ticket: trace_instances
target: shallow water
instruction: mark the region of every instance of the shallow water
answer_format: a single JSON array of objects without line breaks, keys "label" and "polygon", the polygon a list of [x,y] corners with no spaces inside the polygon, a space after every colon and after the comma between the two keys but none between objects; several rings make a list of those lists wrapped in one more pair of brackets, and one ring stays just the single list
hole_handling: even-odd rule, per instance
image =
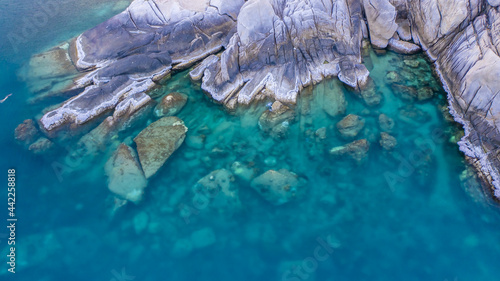
[{"label": "shallow water", "polygon": [[[367,49],[364,59],[382,99],[381,106],[370,107],[335,79],[329,79],[303,92],[295,109],[297,115],[284,137],[273,138],[259,128],[258,119],[266,109],[266,100],[249,108],[228,112],[205,96],[198,85],[189,81],[188,72],[177,73],[157,94],[158,98],[175,90],[187,94],[190,100],[179,115],[189,129],[188,138],[203,135],[205,139],[201,149],[188,140],[173,155],[156,176],[149,181],[144,201],[139,205],[130,204],[113,213],[114,201],[107,187],[103,167],[113,150],[121,142],[132,144],[131,139],[155,118],[151,115],[135,126],[119,133],[105,149],[81,158],[71,158],[76,140],[61,142],[57,152],[49,156],[35,156],[16,143],[13,137],[14,128],[25,119],[35,116],[50,103],[31,105],[25,101],[32,96],[15,74],[32,53],[75,35],[115,13],[109,3],[100,8],[81,10],[93,23],[86,22],[65,12],[67,25],[51,24],[51,31],[34,39],[31,46],[21,46],[18,52],[3,52],[0,80],[0,98],[11,91],[14,95],[0,106],[2,112],[1,169],[17,168],[17,238],[18,272],[13,280],[448,280],[494,280],[500,272],[497,262],[500,258],[499,208],[490,201],[474,178],[462,176],[467,167],[453,139],[459,128],[443,118],[442,107],[446,105],[445,94],[433,76],[429,65],[422,56],[407,57],[389,53],[378,55]],[[247,181],[235,177],[243,209],[236,211],[218,207],[213,200],[202,206],[193,204],[191,190],[198,180],[217,169],[230,169],[236,161],[260,174],[269,169],[287,169],[297,174],[306,181],[304,194],[293,201],[280,206],[271,205],[252,189]],[[348,104],[345,112],[362,116],[366,124],[359,138],[367,138],[371,143],[367,160],[360,164],[327,154],[329,149],[349,142],[340,137],[335,125],[343,116],[331,117],[322,109],[329,93],[344,92]],[[386,74],[392,70],[406,78],[405,85],[425,85],[434,89],[435,97],[427,102],[407,102],[387,84]],[[378,144],[379,134],[378,117],[381,112],[393,118],[396,124],[392,134],[399,142],[394,152],[384,151]],[[216,242],[208,246],[190,250],[181,242],[198,233],[213,233]],[[420,62],[417,68],[404,64],[404,60]],[[326,129],[326,138],[317,137],[316,130]],[[195,241],[210,243],[207,234]],[[1,278],[9,278],[4,262]],[[8,30],[13,26],[2,22],[1,29]],[[414,117],[403,116],[402,108]],[[20,6],[7,6],[14,12]]]}]

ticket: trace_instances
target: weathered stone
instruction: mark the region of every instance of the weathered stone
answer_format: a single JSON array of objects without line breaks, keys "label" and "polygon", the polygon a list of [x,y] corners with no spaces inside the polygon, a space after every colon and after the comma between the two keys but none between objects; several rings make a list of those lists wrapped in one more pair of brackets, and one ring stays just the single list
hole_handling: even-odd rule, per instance
[{"label": "weathered stone", "polygon": [[348,157],[353,160],[358,164],[362,163],[366,160],[368,156],[369,146],[369,142],[365,139],[360,139],[362,140],[357,140],[345,145],[332,148],[329,153],[336,157]]},{"label": "weathered stone", "polygon": [[323,96],[323,110],[329,115],[333,117],[345,114],[347,103],[345,96],[342,90],[337,87],[333,88],[335,89],[329,90],[325,89]]},{"label": "weathered stone", "polygon": [[357,115],[351,114],[349,114],[340,121],[336,125],[342,137],[347,138],[352,138],[356,137],[363,128],[365,123],[364,119]]},{"label": "weathered stone", "polygon": [[[156,87],[156,82],[168,76],[173,69],[178,70],[186,69],[196,62],[218,51],[225,46],[235,31],[236,23],[233,19],[243,4],[242,0],[226,1],[214,1],[213,5],[204,0],[196,1],[163,0],[149,1],[139,0],[133,2],[126,10],[103,23],[85,32],[70,44],[65,57],[69,57],[78,70],[89,70],[84,76],[76,80],[73,88],[80,89],[80,93],[59,107],[44,115],[40,121],[42,128],[50,132],[64,125],[76,128],[89,121],[97,119],[104,113],[113,109],[127,92],[137,93],[151,90]],[[59,59],[61,51],[57,50]]]},{"label": "weathered stone", "polygon": [[395,123],[393,119],[384,114],[380,114],[378,120],[379,126],[381,130],[381,131],[391,133],[395,125]]},{"label": "weathered stone", "polygon": [[420,62],[418,60],[410,59],[407,59],[403,60],[403,63],[407,66],[414,68],[418,68],[420,66]]},{"label": "weathered stone", "polygon": [[391,38],[390,40],[389,38],[389,48],[394,51],[398,53],[405,54],[415,54],[421,51],[421,49],[418,45],[408,42]]},{"label": "weathered stone", "polygon": [[169,94],[162,98],[161,102],[155,108],[154,112],[157,117],[172,116],[176,115],[180,112],[187,102],[188,98],[185,94],[175,92]]},{"label": "weathered stone", "polygon": [[285,134],[290,124],[295,118],[295,111],[291,109],[287,106],[278,101],[275,101],[270,108],[263,113],[259,119],[259,126],[264,132],[269,133],[273,136],[281,136]]},{"label": "weathered stone", "polygon": [[375,88],[375,85],[372,85],[372,86],[366,89],[362,89],[360,92],[360,95],[364,102],[369,106],[376,106],[380,104],[382,100],[382,96],[378,93],[377,92]]},{"label": "weathered stone", "polygon": [[20,124],[16,127],[15,132],[15,139],[20,142],[26,145],[28,145],[34,142],[39,133],[38,130],[35,125],[34,121],[31,119],[26,119]]},{"label": "weathered stone", "polygon": [[388,151],[390,151],[394,149],[397,145],[398,144],[396,138],[392,136],[385,132],[382,132],[380,135],[380,140],[379,142],[382,148]]},{"label": "weathered stone", "polygon": [[130,147],[124,144],[121,144],[114,153],[112,157],[107,162],[105,168],[105,172],[108,177],[108,186],[109,190],[121,198],[128,200],[137,204],[142,200],[143,194],[147,185],[147,181],[138,161],[135,151]]},{"label": "weathered stone", "polygon": [[254,169],[244,165],[240,162],[237,161],[232,164],[231,169],[234,174],[239,178],[245,181],[250,182],[255,176],[255,171]]},{"label": "weathered stone", "polygon": [[434,95],[434,93],[432,89],[428,87],[424,87],[417,90],[418,100],[421,101],[425,101],[431,99]]},{"label": "weathered stone", "polygon": [[232,173],[225,169],[221,169],[212,172],[198,181],[193,190],[193,202],[200,200],[208,201],[207,207],[217,210],[218,212],[229,211],[236,211],[240,209],[241,205],[238,186],[234,184],[235,179]]},{"label": "weathered stone", "polygon": [[254,179],[251,183],[252,188],[256,190],[264,199],[275,205],[280,205],[296,199],[303,194],[304,189],[303,184],[296,174],[284,169],[278,170],[280,171],[270,170]]},{"label": "weathered stone", "polygon": [[44,137],[42,137],[40,138],[29,146],[29,150],[36,154],[44,154],[50,151],[55,145],[53,142],[48,139]]},{"label": "weathered stone", "polygon": [[395,23],[397,13],[394,6],[387,0],[363,0],[364,9],[368,23],[370,35],[370,41],[374,46],[379,48],[383,48],[387,47],[390,37],[391,39],[399,26]]},{"label": "weathered stone", "polygon": [[399,82],[400,78],[398,73],[394,71],[389,71],[386,76],[386,81],[390,84],[397,82]]},{"label": "weathered stone", "polygon": [[180,147],[184,140],[187,129],[182,120],[176,117],[164,117],[145,128],[134,140],[136,144],[139,157],[146,178],[149,178],[155,174],[172,154],[176,150]]},{"label": "weathered stone", "polygon": [[250,0],[243,5],[237,19],[237,29],[228,46],[219,59],[209,58],[210,63],[205,63],[202,69],[196,69],[192,77],[204,71],[202,88],[211,95],[213,99],[226,104],[235,99],[241,104],[247,104],[253,101],[257,95],[261,93],[284,103],[295,103],[298,92],[305,87],[321,80],[326,76],[338,75],[339,79],[348,85],[356,88],[366,82],[368,71],[360,62],[360,45],[362,37],[361,27],[362,7],[358,1],[306,1],[292,0],[288,2],[268,0]]}]

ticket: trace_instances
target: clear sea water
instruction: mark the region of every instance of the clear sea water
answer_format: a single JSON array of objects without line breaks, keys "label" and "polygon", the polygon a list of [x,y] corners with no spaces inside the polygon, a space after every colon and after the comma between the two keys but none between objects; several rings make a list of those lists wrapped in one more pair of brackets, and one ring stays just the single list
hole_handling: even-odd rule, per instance
[{"label": "clear sea water", "polygon": [[[500,273],[500,210],[471,174],[455,141],[461,127],[446,120],[442,112],[446,104],[445,96],[423,56],[402,57],[393,53],[377,54],[370,49],[365,53],[364,60],[376,85],[376,91],[383,96],[381,107],[367,107],[364,102],[335,79],[329,79],[302,93],[296,109],[297,119],[291,123],[286,138],[276,140],[260,131],[257,124],[266,102],[235,112],[228,112],[205,96],[198,85],[190,81],[187,72],[175,74],[159,93],[164,94],[176,91],[189,95],[188,103],[178,116],[189,126],[188,136],[203,134],[207,137],[202,150],[184,144],[149,183],[144,201],[139,205],[130,204],[111,214],[114,202],[107,188],[103,167],[113,149],[122,141],[127,142],[148,124],[140,124],[117,135],[107,149],[80,161],[67,163],[67,149],[61,148],[49,156],[35,156],[14,141],[14,128],[25,119],[38,115],[51,102],[35,105],[26,103],[31,94],[16,73],[31,55],[72,37],[108,18],[127,5],[127,1],[61,1],[53,16],[22,44],[13,48],[6,36],[13,32],[22,34],[22,23],[44,9],[34,0],[12,1],[0,0],[0,99],[9,93],[14,93],[0,108],[2,122],[0,174],[15,167],[17,176],[17,274],[7,273],[7,258],[2,251],[0,280],[169,280],[439,280],[498,280]],[[236,179],[243,210],[233,213],[221,212],[208,208],[187,218],[179,213],[181,207],[191,206],[189,192],[198,180],[217,168],[229,169],[236,160],[260,173],[270,169],[285,168],[308,180],[305,196],[281,206],[274,206],[263,200],[244,180]],[[361,136],[371,141],[368,160],[360,165],[328,155],[328,149],[346,143],[336,132],[335,125],[342,117],[329,117],[322,109],[325,92],[343,91],[348,102],[347,112],[362,116],[367,121]],[[395,71],[407,78],[407,85],[426,83],[435,88],[436,96],[426,103],[411,103],[401,99],[386,82],[387,71]],[[396,120],[393,134],[400,143],[393,153],[384,152],[377,143],[379,131],[377,120],[381,112]],[[202,229],[209,229],[215,236],[215,243],[179,254],[173,245]],[[1,249],[6,247],[6,227],[0,227]],[[318,140],[313,132],[326,127],[326,139]],[[2,198],[2,221],[6,225],[7,202]],[[404,59],[419,62],[418,69],[403,65]],[[419,118],[401,116],[401,109],[417,114]],[[62,163],[67,169],[60,175],[53,169]],[[7,197],[7,179],[1,196]],[[138,233],[141,223],[145,228]]]}]

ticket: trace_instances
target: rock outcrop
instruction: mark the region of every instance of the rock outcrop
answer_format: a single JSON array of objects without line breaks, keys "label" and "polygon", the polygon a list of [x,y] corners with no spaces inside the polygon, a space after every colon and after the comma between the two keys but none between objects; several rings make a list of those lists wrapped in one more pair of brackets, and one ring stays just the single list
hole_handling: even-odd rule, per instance
[{"label": "rock outcrop", "polygon": [[163,165],[166,161],[182,144],[185,138],[186,133],[188,129],[182,120],[176,117],[164,117],[145,128],[134,140],[136,144],[140,162],[142,166],[146,178],[149,178],[155,174]]},{"label": "rock outcrop", "polygon": [[[150,91],[172,71],[186,69],[196,62],[220,50],[226,45],[236,29],[235,19],[244,0],[218,1],[194,0],[196,1],[162,0],[150,1],[136,0],[123,12],[103,23],[83,33],[70,43],[65,56],[61,55],[62,47],[52,52],[54,58],[64,58],[65,66],[60,68],[64,70],[69,60],[81,73],[75,80],[71,90],[79,89],[80,93],[59,107],[45,114],[40,120],[41,127],[49,132],[66,125],[75,128],[113,110],[127,94]],[[59,69],[54,73],[29,73],[28,76],[61,76]],[[69,70],[65,72],[68,77],[75,74]]]},{"label": "rock outcrop", "polygon": [[193,73],[192,78],[200,78],[200,73],[203,73],[202,88],[216,100],[225,103],[230,103],[249,104],[259,93],[268,96],[284,103],[295,103],[299,91],[305,87],[321,80],[327,76],[338,76],[341,81],[352,87],[357,88],[367,83],[369,71],[361,64],[360,49],[363,25],[361,4],[357,1],[347,0],[308,1],[294,0],[250,0],[243,5],[237,19],[237,29],[225,51],[218,57],[213,56],[206,59]]}]

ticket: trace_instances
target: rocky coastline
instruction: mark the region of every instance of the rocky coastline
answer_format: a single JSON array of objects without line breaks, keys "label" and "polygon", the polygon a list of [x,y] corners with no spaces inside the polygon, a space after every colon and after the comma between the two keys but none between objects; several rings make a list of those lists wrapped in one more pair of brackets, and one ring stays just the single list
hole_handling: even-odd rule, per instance
[{"label": "rocky coastline", "polygon": [[[500,120],[500,107],[497,95],[500,91],[500,2],[492,0],[329,0],[325,1],[275,0],[199,0],[193,1],[171,0],[135,0],[125,11],[72,40],[34,57],[21,76],[35,93],[34,102],[54,97],[70,98],[65,102],[47,110],[37,120],[44,141],[64,135],[67,130],[76,134],[84,128],[94,127],[109,138],[127,122],[151,109],[156,88],[174,73],[194,66],[190,73],[191,79],[200,81],[202,89],[214,100],[231,109],[264,99],[273,99],[273,106],[292,116],[291,110],[302,90],[333,75],[361,96],[368,105],[377,105],[377,97],[367,68],[363,63],[361,54],[364,40],[369,40],[373,47],[408,54],[423,50],[434,64],[448,95],[451,115],[464,126],[465,135],[459,142],[460,148],[491,186],[495,197],[500,198],[500,162],[499,158],[500,134],[497,124]],[[113,158],[114,162],[126,163],[131,177],[137,176],[137,189],[121,192],[138,203],[149,174],[144,174],[131,147],[121,146]],[[181,145],[187,130],[179,120],[167,125],[179,131],[163,162]],[[270,131],[280,135],[280,130],[274,121],[282,116],[266,116],[261,122]],[[364,149],[344,147],[329,153],[355,153],[356,159],[361,162]],[[26,131],[34,131],[29,139],[35,140],[39,133],[31,122],[25,122]],[[282,177],[289,172],[272,172]],[[387,135],[385,143],[394,142]],[[279,202],[284,199],[274,198],[270,201]]]}]

